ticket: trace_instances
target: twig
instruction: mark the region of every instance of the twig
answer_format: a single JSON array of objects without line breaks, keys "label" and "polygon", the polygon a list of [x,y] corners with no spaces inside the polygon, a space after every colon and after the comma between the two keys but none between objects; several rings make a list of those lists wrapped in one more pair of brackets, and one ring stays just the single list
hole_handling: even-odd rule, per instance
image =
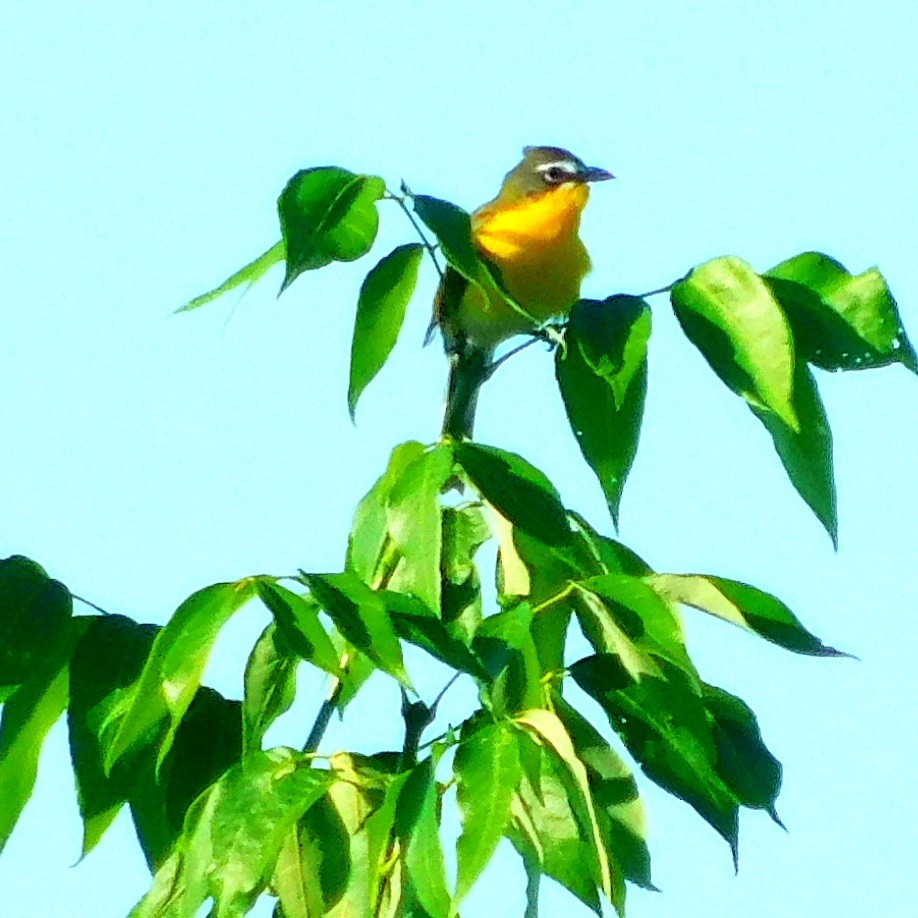
[{"label": "twig", "polygon": [[405,196],[411,196],[410,191],[402,181],[402,188],[405,193],[404,196],[397,195],[387,190],[384,199],[395,201],[400,207],[407,217],[416,232],[434,264],[441,278],[444,276],[444,271],[436,257],[436,246],[430,242],[420,225],[417,221],[414,214],[408,207],[406,203]]},{"label": "twig", "polygon": [[315,753],[321,741],[335,711],[343,688],[343,682],[339,679],[329,695],[322,704],[303,748],[303,753]]},{"label": "twig", "polygon": [[664,287],[657,289],[638,295],[638,297],[642,299],[670,292],[675,284],[673,283]]},{"label": "twig", "polygon": [[104,615],[109,616],[115,614],[108,611],[96,604],[78,595],[71,592],[71,598],[78,601]]}]

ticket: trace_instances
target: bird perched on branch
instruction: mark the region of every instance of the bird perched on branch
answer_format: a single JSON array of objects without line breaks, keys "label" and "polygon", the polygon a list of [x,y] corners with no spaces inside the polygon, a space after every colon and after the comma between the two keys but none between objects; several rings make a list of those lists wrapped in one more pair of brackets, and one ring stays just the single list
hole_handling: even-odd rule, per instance
[{"label": "bird perched on branch", "polygon": [[610,171],[590,166],[568,151],[557,147],[526,146],[523,160],[506,175],[497,196],[471,214],[471,242],[494,275],[495,283],[474,284],[450,267],[446,269],[435,299],[433,325],[440,326],[451,365],[443,434],[456,439],[471,437],[478,392],[494,368],[493,354],[497,345],[516,335],[536,332],[548,319],[567,314],[579,297],[581,281],[591,267],[589,256],[578,234],[581,214],[587,202],[590,183],[614,178]]}]

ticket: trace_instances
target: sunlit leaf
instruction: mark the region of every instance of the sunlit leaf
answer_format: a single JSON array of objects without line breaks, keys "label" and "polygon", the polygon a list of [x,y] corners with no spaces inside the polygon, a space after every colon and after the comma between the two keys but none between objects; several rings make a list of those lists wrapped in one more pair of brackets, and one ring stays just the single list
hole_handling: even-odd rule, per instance
[{"label": "sunlit leaf", "polygon": [[683,330],[725,384],[752,405],[767,408],[792,430],[799,428],[793,402],[795,360],[793,339],[787,318],[766,284],[745,262],[732,256],[714,259],[696,268],[685,278],[673,285],[670,299]]},{"label": "sunlit leaf", "polygon": [[800,356],[808,362],[827,370],[856,370],[901,363],[914,372],[918,372],[918,359],[905,331],[895,302],[882,274],[874,267],[854,277],[838,262],[821,253],[807,252],[791,258],[766,272],[764,279],[788,316]]},{"label": "sunlit leaf", "polygon": [[279,241],[261,255],[234,273],[215,288],[194,298],[178,309],[177,313],[191,311],[216,299],[225,293],[244,285],[246,290],[265,275],[271,267],[283,261],[285,257],[285,249],[283,241]]},{"label": "sunlit leaf", "polygon": [[511,713],[538,706],[542,703],[541,673],[538,656],[532,635],[533,612],[527,603],[519,604],[485,618],[480,625],[472,645],[491,677],[492,683],[489,693],[489,703],[496,714]]},{"label": "sunlit leaf", "polygon": [[696,608],[757,634],[780,646],[797,653],[818,656],[848,656],[826,645],[806,629],[790,609],[780,600],[774,596],[747,584],[709,575],[654,574],[646,578],[649,585],[667,600]]},{"label": "sunlit leaf", "polygon": [[482,618],[482,603],[480,575],[474,559],[478,550],[491,536],[491,531],[479,505],[464,505],[456,507],[445,507],[441,508],[442,532],[441,565],[441,617],[449,633],[468,644],[472,639]]},{"label": "sunlit leaf", "polygon": [[350,573],[335,574],[304,574],[303,579],[313,595],[339,628],[343,636],[382,669],[406,687],[411,687],[404,667],[399,639],[389,618],[382,598],[354,575]]},{"label": "sunlit leaf", "polygon": [[386,506],[386,517],[388,530],[401,558],[388,585],[391,589],[412,594],[423,602],[437,615],[440,611],[441,553],[442,535],[439,497],[443,487],[450,476],[452,467],[452,448],[446,444],[440,444],[420,456],[405,469],[390,491]]},{"label": "sunlit leaf", "polygon": [[266,886],[285,838],[307,810],[325,793],[334,778],[331,772],[305,768],[306,762],[290,750],[280,749],[250,755],[244,764],[231,769],[191,809],[176,848],[155,875],[151,889],[130,913],[130,918],[192,917],[209,896],[214,900],[212,915],[227,918],[245,915]]},{"label": "sunlit leaf", "polygon": [[233,614],[255,594],[255,580],[248,579],[233,583],[216,584],[196,592],[181,604],[167,624],[157,636],[140,678],[130,693],[119,706],[120,724],[106,751],[105,766],[107,771],[132,747],[146,741],[165,723],[165,734],[159,748],[158,761],[162,762],[170,747],[176,730],[198,687],[211,650],[219,632]]},{"label": "sunlit leaf", "polygon": [[280,633],[276,624],[272,622],[265,629],[254,645],[247,661],[244,678],[243,722],[244,731],[243,744],[246,752],[260,750],[265,733],[275,720],[288,710],[294,701],[296,690],[296,674],[300,660]]},{"label": "sunlit leaf", "polygon": [[141,625],[125,616],[110,615],[88,619],[85,634],[76,646],[71,660],[69,677],[68,734],[79,807],[84,826],[82,857],[93,849],[130,795],[137,779],[138,764],[129,760],[119,762],[108,775],[103,767],[104,749],[102,734],[118,701],[139,677],[159,628],[152,625]]},{"label": "sunlit leaf", "polygon": [[598,478],[614,521],[617,525],[620,501],[626,478],[636,455],[647,385],[647,346],[651,325],[651,310],[641,298],[619,295],[603,301],[581,300],[575,306],[570,317],[565,338],[566,347],[556,350],[555,372],[571,426],[584,457]]},{"label": "sunlit leaf", "polygon": [[42,567],[24,556],[12,556],[0,561],[0,686],[13,686],[25,681],[40,664],[43,658],[55,649],[58,640],[65,635],[72,612],[72,604],[69,592],[63,584],[49,578]]},{"label": "sunlit leaf", "polygon": [[69,620],[63,633],[49,646],[31,674],[4,704],[0,724],[0,852],[4,848],[24,807],[32,794],[37,774],[39,756],[47,733],[60,717],[68,701],[68,666],[73,649],[88,624],[87,616]]},{"label": "sunlit leaf", "polygon": [[281,290],[286,289],[303,271],[321,268],[335,261],[348,262],[365,255],[370,249],[376,236],[379,220],[376,203],[385,193],[385,182],[377,176],[359,175],[337,167],[319,167],[300,171],[292,177],[278,199],[278,209],[286,254],[286,274]]},{"label": "sunlit leaf", "polygon": [[367,275],[360,290],[352,342],[348,396],[348,405],[352,420],[361,394],[385,364],[397,340],[408,304],[414,292],[424,247],[418,243],[410,243],[396,248],[382,259]]},{"label": "sunlit leaf", "polygon": [[457,799],[463,829],[457,843],[457,882],[453,898],[454,908],[466,895],[491,858],[508,823],[513,792],[522,774],[516,735],[508,724],[497,722],[479,728],[463,737],[455,755],[454,770],[457,782]]},{"label": "sunlit leaf", "polygon": [[736,862],[738,823],[738,799],[717,772],[717,751],[712,732],[712,720],[700,696],[680,669],[660,661],[661,677],[646,676],[636,683],[615,655],[597,655],[579,661],[571,666],[570,671],[576,682],[601,705],[614,729],[650,779],[689,804],[729,842]]},{"label": "sunlit leaf", "polygon": [[550,546],[565,545],[571,541],[571,532],[560,496],[546,476],[520,456],[494,447],[464,441],[454,444],[455,457],[474,486],[484,499],[511,523]]}]

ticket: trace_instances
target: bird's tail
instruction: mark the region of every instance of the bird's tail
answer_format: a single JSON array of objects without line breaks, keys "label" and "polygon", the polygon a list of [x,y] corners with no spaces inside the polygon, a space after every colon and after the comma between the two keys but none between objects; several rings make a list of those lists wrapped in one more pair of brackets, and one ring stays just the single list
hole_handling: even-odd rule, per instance
[{"label": "bird's tail", "polygon": [[480,388],[491,374],[493,350],[467,346],[449,355],[450,369],[442,434],[455,440],[468,439],[472,437],[476,409]]}]

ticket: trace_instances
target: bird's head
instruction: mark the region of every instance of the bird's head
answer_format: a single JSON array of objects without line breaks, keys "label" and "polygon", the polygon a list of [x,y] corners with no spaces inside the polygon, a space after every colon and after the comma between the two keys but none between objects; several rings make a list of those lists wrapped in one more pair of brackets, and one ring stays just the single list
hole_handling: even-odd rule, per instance
[{"label": "bird's head", "polygon": [[514,198],[539,194],[549,189],[568,184],[585,185],[589,183],[608,180],[614,178],[613,174],[601,168],[588,166],[574,154],[562,148],[546,146],[526,146],[523,151],[523,160],[506,175],[501,190],[501,196]]}]

